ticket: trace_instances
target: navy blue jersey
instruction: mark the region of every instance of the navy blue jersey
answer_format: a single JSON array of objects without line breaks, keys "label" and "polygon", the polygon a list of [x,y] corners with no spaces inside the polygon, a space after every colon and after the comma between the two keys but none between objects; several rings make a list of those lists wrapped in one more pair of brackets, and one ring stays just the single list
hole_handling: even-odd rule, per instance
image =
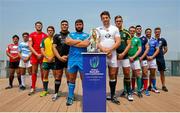
[{"label": "navy blue jersey", "polygon": [[[145,51],[146,49],[146,47],[145,47],[148,42],[148,39],[144,36],[140,37],[140,38],[142,46],[142,49],[140,55],[139,53],[139,57],[141,57]],[[146,57],[145,56],[145,58],[146,58]]]},{"label": "navy blue jersey", "polygon": [[163,48],[166,47],[167,47],[167,43],[165,39],[164,38],[161,38],[157,39],[157,40],[159,44],[159,54],[155,57],[158,59],[162,59],[163,58],[164,60]]}]

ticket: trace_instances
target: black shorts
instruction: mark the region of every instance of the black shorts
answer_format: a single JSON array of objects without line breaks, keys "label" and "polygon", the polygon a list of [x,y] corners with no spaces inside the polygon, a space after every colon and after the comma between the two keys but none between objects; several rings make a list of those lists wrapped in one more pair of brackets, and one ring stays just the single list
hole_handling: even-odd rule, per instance
[{"label": "black shorts", "polygon": [[67,62],[62,62],[56,58],[55,59],[55,68],[56,70],[60,70],[66,68],[67,68]]},{"label": "black shorts", "polygon": [[157,64],[158,68],[158,71],[165,71],[166,69],[165,60],[163,59],[157,59],[159,60],[156,59]]},{"label": "black shorts", "polygon": [[19,61],[15,61],[17,62],[9,62],[9,68],[15,69],[19,68]]}]

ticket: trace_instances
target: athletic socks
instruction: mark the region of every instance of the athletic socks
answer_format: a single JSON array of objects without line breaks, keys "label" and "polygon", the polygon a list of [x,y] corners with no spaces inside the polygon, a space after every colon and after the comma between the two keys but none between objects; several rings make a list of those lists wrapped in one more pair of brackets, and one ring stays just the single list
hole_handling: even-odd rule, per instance
[{"label": "athletic socks", "polygon": [[43,83],[44,91],[48,91],[48,80],[44,80]]},{"label": "athletic socks", "polygon": [[135,85],[136,77],[132,77],[131,79],[132,85],[132,90],[136,89],[135,88]]},{"label": "athletic socks", "polygon": [[144,90],[147,90],[148,86],[148,77],[143,77],[143,80]]},{"label": "athletic socks", "polygon": [[55,80],[55,94],[58,93],[60,85],[61,85],[61,80]]},{"label": "athletic socks", "polygon": [[154,89],[155,87],[156,89],[156,79],[151,79],[151,81]]},{"label": "athletic socks", "polygon": [[37,75],[36,74],[32,74],[32,78],[31,76],[32,80],[32,88],[35,89],[36,82],[37,78]]},{"label": "athletic socks", "polygon": [[25,75],[21,75],[21,85],[25,87]]},{"label": "athletic socks", "polygon": [[116,83],[117,83],[115,79],[114,80],[110,80],[109,83],[111,94],[111,98],[115,95]]},{"label": "athletic socks", "polygon": [[21,76],[19,76],[17,77],[19,84],[19,86],[23,85],[21,83]]},{"label": "athletic socks", "polygon": [[69,90],[68,97],[72,99],[74,98],[74,95],[75,83],[73,83],[69,82],[69,86],[68,84]]},{"label": "athletic socks", "polygon": [[136,77],[137,83],[137,92],[141,92],[141,81],[142,81],[140,77]]},{"label": "athletic socks", "polygon": [[131,83],[130,78],[124,78],[124,91],[128,93],[126,94],[130,94],[131,90]]},{"label": "athletic socks", "polygon": [[9,79],[9,84],[12,88],[13,84],[14,76],[10,76]]}]

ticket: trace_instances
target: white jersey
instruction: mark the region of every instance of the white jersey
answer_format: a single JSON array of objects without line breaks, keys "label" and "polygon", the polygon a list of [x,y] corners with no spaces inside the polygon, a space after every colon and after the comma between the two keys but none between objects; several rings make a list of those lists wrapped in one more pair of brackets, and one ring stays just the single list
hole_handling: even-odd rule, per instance
[{"label": "white jersey", "polygon": [[99,38],[100,44],[102,47],[111,48],[115,43],[115,37],[120,37],[119,31],[117,27],[112,25],[111,25],[107,28],[106,28],[103,26],[96,28],[98,31]]}]

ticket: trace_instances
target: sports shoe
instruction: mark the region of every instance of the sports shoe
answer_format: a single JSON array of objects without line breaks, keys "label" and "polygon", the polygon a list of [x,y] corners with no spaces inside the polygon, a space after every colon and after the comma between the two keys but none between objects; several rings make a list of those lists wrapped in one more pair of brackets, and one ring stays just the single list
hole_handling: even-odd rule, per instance
[{"label": "sports shoe", "polygon": [[132,89],[131,92],[133,94],[135,94],[135,89]]},{"label": "sports shoe", "polygon": [[48,93],[48,91],[43,91],[40,93],[40,97],[43,97],[47,95]]},{"label": "sports shoe", "polygon": [[111,98],[111,102],[116,104],[119,105],[120,105],[120,101],[118,100],[116,96],[114,96]]},{"label": "sports shoe", "polygon": [[134,99],[132,95],[130,93],[127,97],[127,98],[129,101],[133,101]]},{"label": "sports shoe", "polygon": [[52,98],[53,101],[57,100],[58,96],[57,92],[56,94],[53,95]]},{"label": "sports shoe", "polygon": [[13,88],[13,86],[9,86],[11,85],[8,86],[4,89],[9,89]]},{"label": "sports shoe", "polygon": [[30,91],[28,94],[30,96],[34,94],[35,92],[35,91],[32,87]]},{"label": "sports shoe", "polygon": [[151,91],[152,87],[150,86],[149,85],[148,90]]},{"label": "sports shoe", "polygon": [[67,106],[71,106],[73,103],[73,98],[68,97],[67,100],[66,104]]},{"label": "sports shoe", "polygon": [[107,96],[106,99],[107,100],[111,100],[111,96]]},{"label": "sports shoe", "polygon": [[120,97],[125,97],[126,96],[126,92],[124,90],[120,95]]},{"label": "sports shoe", "polygon": [[22,90],[25,90],[27,88],[24,86],[20,86],[21,91]]},{"label": "sports shoe", "polygon": [[145,90],[144,91],[144,92],[146,96],[150,96],[150,94],[148,90],[149,89]]},{"label": "sports shoe", "polygon": [[160,92],[155,86],[154,88],[153,86],[152,91],[156,93],[160,93]]},{"label": "sports shoe", "polygon": [[142,98],[143,96],[141,92],[138,92],[137,94],[139,98]]},{"label": "sports shoe", "polygon": [[163,86],[162,89],[163,91],[168,92],[168,90],[166,86]]}]

